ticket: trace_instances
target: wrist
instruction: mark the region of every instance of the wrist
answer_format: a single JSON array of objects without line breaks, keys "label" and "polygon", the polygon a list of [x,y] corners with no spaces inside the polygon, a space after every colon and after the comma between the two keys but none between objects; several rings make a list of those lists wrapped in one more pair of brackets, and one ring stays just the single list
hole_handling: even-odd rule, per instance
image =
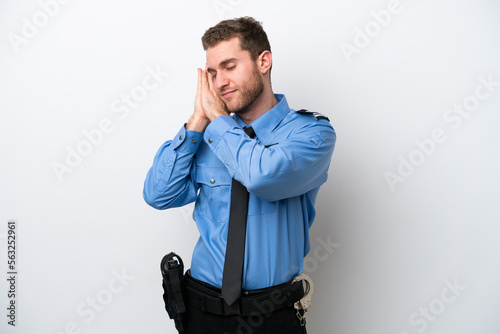
[{"label": "wrist", "polygon": [[204,117],[198,117],[194,114],[193,114],[188,121],[185,126],[186,130],[191,130],[200,132],[204,132],[210,121],[208,118]]},{"label": "wrist", "polygon": [[221,110],[217,111],[210,115],[210,121],[212,121],[218,117],[223,116],[227,116],[230,114],[224,111],[219,111]]}]

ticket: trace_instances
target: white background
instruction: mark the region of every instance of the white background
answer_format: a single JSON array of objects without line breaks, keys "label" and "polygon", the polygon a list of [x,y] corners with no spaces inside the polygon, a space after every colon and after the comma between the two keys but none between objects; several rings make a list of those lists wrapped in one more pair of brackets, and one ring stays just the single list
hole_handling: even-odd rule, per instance
[{"label": "white background", "polygon": [[[106,333],[176,333],[163,307],[159,262],[165,253],[175,251],[182,255],[188,265],[198,235],[188,207],[159,212],[147,206],[142,198],[143,181],[158,147],[176,134],[193,110],[197,67],[203,67],[205,58],[200,39],[205,30],[222,19],[248,15],[262,21],[271,42],[274,59],[272,80],[275,93],[285,93],[292,108],[306,108],[328,115],[339,137],[327,181],[317,200],[318,215],[311,230],[312,250],[306,263],[316,289],[308,320],[308,333],[369,334],[497,334],[500,330],[499,190],[500,98],[500,4],[493,0],[463,1],[274,1],[225,0],[191,1],[74,0],[45,7],[36,1],[0,2],[0,240],[2,277],[0,285],[0,333]],[[16,327],[7,325],[7,221],[17,220],[17,246]],[[147,91],[140,87],[150,71],[161,72],[154,89]],[[140,99],[125,117],[123,96],[133,94]],[[67,162],[69,151],[79,149],[87,155],[69,167]],[[452,108],[465,102],[472,111],[460,116]],[[107,120],[109,128],[100,138],[93,130]],[[68,166],[59,179],[53,165]],[[94,144],[90,145],[84,131],[95,133]],[[486,88],[480,79],[496,83]]]}]

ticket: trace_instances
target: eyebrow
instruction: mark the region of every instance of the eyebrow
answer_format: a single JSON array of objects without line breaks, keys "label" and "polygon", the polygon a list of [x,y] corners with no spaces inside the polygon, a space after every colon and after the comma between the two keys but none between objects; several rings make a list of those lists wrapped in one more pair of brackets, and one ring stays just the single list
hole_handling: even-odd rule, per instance
[{"label": "eyebrow", "polygon": [[[229,58],[224,60],[219,63],[219,66],[222,67],[231,62],[235,62],[238,60],[235,58]],[[209,72],[216,72],[216,70],[212,68],[208,67],[207,70]]]}]

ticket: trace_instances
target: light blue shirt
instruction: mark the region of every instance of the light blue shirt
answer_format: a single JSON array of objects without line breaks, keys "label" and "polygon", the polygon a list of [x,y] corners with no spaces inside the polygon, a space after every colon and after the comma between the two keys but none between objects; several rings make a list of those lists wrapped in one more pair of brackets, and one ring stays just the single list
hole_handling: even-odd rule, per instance
[{"label": "light blue shirt", "polygon": [[327,119],[318,119],[314,116],[299,114],[288,106],[285,96],[277,94],[278,104],[251,124],[256,134],[256,139],[249,138],[242,128],[246,125],[238,115],[218,117],[207,126],[205,133],[181,129],[174,139],[166,142],[161,146],[146,177],[143,194],[145,201],[157,210],[183,206],[196,200],[193,216],[201,235],[193,252],[191,271],[193,277],[220,288],[222,284],[230,205],[231,178],[235,178],[247,187],[249,194],[245,256],[242,287],[246,290],[268,287],[289,281],[302,271],[304,258],[310,249],[309,230],[315,216],[314,204],[320,187],[327,179],[327,175],[337,135]]}]

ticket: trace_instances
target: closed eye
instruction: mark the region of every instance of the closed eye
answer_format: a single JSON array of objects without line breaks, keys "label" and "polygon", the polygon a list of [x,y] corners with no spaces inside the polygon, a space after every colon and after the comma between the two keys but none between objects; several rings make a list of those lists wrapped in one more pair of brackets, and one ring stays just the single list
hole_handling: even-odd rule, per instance
[{"label": "closed eye", "polygon": [[215,78],[217,74],[218,73],[214,70],[210,69],[206,71],[213,77],[211,78]]}]

